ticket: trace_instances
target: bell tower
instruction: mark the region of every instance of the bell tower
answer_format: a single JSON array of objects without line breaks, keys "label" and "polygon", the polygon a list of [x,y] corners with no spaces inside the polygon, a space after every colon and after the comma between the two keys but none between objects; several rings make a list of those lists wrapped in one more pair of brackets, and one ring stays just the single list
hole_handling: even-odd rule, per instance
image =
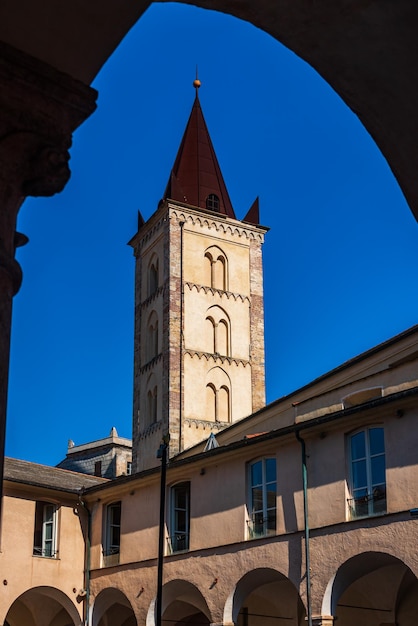
[{"label": "bell tower", "polygon": [[130,242],[136,258],[135,297],[133,456],[133,470],[138,471],[157,465],[156,453],[163,435],[170,433],[169,455],[174,455],[265,406],[263,278],[261,249],[267,228],[259,225],[258,198],[242,221],[236,218],[204,119],[198,95],[199,81],[195,80],[196,96],[180,147],[171,172],[164,196],[155,212],[146,222],[139,216],[138,232]]}]

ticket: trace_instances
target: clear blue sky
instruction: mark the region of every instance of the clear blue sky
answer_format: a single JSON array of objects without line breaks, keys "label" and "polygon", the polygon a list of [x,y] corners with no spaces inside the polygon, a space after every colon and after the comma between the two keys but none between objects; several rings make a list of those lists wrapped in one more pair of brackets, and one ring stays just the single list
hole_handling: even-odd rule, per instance
[{"label": "clear blue sky", "polygon": [[25,276],[22,287],[14,302],[14,311],[6,452],[10,456],[54,465],[64,457],[69,437],[78,444],[107,436],[113,424],[121,436],[131,435],[133,339],[133,291],[134,259],[127,243],[136,231],[137,209],[147,218],[153,213],[164,190],[193,102],[195,65],[199,65],[201,103],[235,211],[242,219],[255,197],[260,195],[262,223],[270,228],[264,247],[267,398],[269,402],[297,388],[352,357],[417,323],[418,227],[385,160],[357,118],[312,68],[269,36],[246,23],[224,15],[177,4],[155,4],[134,27],[93,83],[99,92],[98,110],[75,134],[71,156],[72,178],[63,193],[51,199],[29,199],[22,207],[17,228],[30,237],[30,244],[17,252]]}]

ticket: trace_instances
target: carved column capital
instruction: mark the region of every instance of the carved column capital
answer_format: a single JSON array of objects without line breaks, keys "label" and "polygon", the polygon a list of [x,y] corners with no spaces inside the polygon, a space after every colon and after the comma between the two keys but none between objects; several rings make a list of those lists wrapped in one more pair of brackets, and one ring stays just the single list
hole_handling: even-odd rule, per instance
[{"label": "carved column capital", "polygon": [[0,292],[6,293],[13,296],[18,292],[22,281],[22,271],[14,257],[16,248],[23,245],[28,241],[27,237],[15,231],[18,211],[26,196],[49,196],[63,190],[70,177],[70,171],[68,167],[70,140],[58,136],[54,142],[48,137],[30,131],[17,131],[0,138]]},{"label": "carved column capital", "polygon": [[70,171],[68,163],[70,157],[69,150],[71,143],[71,137],[58,137],[54,139],[34,132],[26,131],[15,131],[4,137],[0,137],[0,202],[8,201],[13,196],[23,199],[28,196],[50,196],[63,190],[70,177]]}]

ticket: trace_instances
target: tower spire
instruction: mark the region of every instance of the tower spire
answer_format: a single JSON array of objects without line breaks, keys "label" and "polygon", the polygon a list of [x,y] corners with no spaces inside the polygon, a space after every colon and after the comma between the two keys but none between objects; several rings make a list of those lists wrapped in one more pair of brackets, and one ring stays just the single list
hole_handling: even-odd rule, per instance
[{"label": "tower spire", "polygon": [[190,116],[169,179],[165,192],[164,198],[182,202],[202,209],[206,209],[223,214],[236,220],[236,218],[206,124],[199,101],[198,93],[201,83],[197,76],[196,69],[196,78],[193,83],[196,93]]}]

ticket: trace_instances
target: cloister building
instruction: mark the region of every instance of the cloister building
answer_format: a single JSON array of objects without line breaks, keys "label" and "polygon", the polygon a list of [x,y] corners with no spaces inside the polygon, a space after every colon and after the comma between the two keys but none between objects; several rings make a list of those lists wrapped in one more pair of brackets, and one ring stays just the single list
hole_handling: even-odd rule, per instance
[{"label": "cloister building", "polygon": [[[163,531],[162,624],[269,626],[276,624],[330,626],[414,626],[418,609],[418,532],[417,463],[418,326],[414,327],[342,365],[287,396],[265,406],[262,264],[261,247],[268,228],[261,226],[257,200],[239,220],[231,204],[199,102],[196,82],[196,98],[162,201],[147,223],[139,216],[138,231],[131,241],[136,261],[135,302],[133,472],[111,479],[9,459],[5,463],[1,553],[2,591],[0,598],[0,623],[10,626],[136,626],[157,624],[156,608],[159,532]],[[168,448],[168,467],[162,491],[165,514],[161,520],[161,463],[156,454],[162,440]]]}]

